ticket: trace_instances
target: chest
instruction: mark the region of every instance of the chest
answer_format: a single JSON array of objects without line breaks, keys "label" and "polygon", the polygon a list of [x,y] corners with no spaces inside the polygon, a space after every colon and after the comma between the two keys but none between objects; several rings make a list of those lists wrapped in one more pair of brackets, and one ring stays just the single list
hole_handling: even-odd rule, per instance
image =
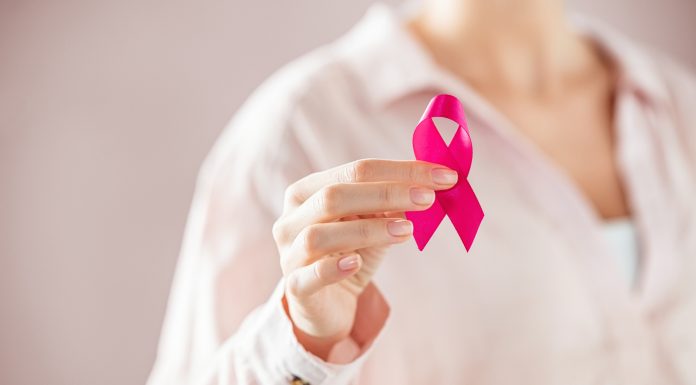
[{"label": "chest", "polygon": [[625,196],[622,178],[616,162],[616,138],[614,126],[612,98],[575,98],[543,102],[535,101],[519,101],[513,102],[502,100],[498,102],[499,110],[534,148],[547,158],[569,178],[589,201],[600,216],[604,218],[611,218],[628,216],[630,212]]},{"label": "chest", "polygon": [[[506,127],[491,127],[483,112],[471,108],[468,118],[474,144],[474,164],[469,179],[487,213],[471,253],[466,253],[448,219],[443,222],[422,254],[411,243],[393,248],[375,280],[391,305],[390,321],[364,370],[366,378],[380,378],[373,383],[469,383],[493,384],[516,383],[593,383],[612,360],[637,359],[646,371],[653,371],[652,327],[627,300],[598,237],[579,193],[597,203],[587,191],[587,185],[622,184],[616,171],[612,114],[590,113],[580,107],[515,117],[514,111],[503,111],[517,135],[507,135]],[[333,162],[368,157],[407,159],[412,157],[410,138],[426,98],[404,101],[391,113],[346,123],[345,136],[324,137],[335,142],[331,153]],[[645,292],[663,295],[664,291],[656,291],[659,282],[676,281],[664,264],[677,252],[665,246],[678,245],[667,239],[667,224],[677,222],[657,216],[677,211],[673,209],[645,210],[655,205],[649,193],[657,188],[658,173],[647,160],[655,159],[652,148],[633,145],[625,155],[636,178],[629,178],[628,191],[634,195],[638,223],[664,223],[649,234],[646,250],[657,250],[647,272]],[[635,108],[623,108],[619,126],[636,134],[650,130]],[[352,135],[351,127],[371,127],[371,136]],[[608,166],[614,175],[598,177],[597,170]],[[570,178],[562,178],[550,171],[556,167]],[[385,366],[393,369],[381,378]],[[523,150],[531,145],[535,154]],[[631,379],[616,383],[639,383]],[[550,374],[547,378],[536,377],[540,373]],[[674,341],[685,341],[683,334]]]}]

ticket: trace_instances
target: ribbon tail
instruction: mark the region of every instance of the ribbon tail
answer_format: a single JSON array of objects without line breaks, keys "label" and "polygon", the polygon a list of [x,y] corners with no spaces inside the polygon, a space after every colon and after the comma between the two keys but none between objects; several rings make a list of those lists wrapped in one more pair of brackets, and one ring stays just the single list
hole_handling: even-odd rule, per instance
[{"label": "ribbon tail", "polygon": [[446,191],[446,196],[443,196],[442,203],[446,212],[457,232],[467,251],[470,250],[479,227],[483,219],[484,215],[482,208],[471,186],[467,180],[463,180],[453,189]]},{"label": "ribbon tail", "polygon": [[445,210],[440,203],[436,199],[431,207],[423,211],[413,211],[405,213],[406,218],[412,222],[414,227],[413,231],[413,235],[419,250],[422,251],[431,238],[434,233],[445,216]]}]

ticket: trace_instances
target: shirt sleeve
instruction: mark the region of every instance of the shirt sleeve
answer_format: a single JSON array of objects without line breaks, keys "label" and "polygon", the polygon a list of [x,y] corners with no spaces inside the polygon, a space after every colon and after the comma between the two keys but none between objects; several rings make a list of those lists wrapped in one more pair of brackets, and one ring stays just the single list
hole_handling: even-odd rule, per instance
[{"label": "shirt sleeve", "polygon": [[336,345],[326,362],[306,351],[298,342],[284,305],[282,276],[279,265],[279,257],[271,232],[272,224],[281,212],[285,186],[313,171],[312,162],[293,129],[294,103],[273,100],[263,91],[245,104],[216,143],[200,172],[171,291],[155,364],[148,385],[202,384],[292,384],[294,378],[310,384],[349,384],[355,379],[373,341],[383,327],[389,312],[388,305],[374,285],[370,285],[359,300],[355,325],[350,338]]},{"label": "shirt sleeve", "polygon": [[[253,312],[246,318],[236,334],[227,340],[197,383],[203,385],[245,384],[352,384],[357,377],[363,362],[367,357],[371,341],[361,347],[354,338],[350,338],[337,345],[331,353],[328,363],[308,352],[301,346],[295,337],[292,324],[283,305],[283,284],[282,279],[268,301]],[[384,317],[377,312],[369,317],[383,325]],[[365,312],[364,308],[357,311]]]}]

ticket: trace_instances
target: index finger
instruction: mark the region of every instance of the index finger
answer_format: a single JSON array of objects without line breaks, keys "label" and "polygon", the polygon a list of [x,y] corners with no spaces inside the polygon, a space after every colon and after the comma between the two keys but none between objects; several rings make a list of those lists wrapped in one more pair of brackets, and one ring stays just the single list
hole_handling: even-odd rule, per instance
[{"label": "index finger", "polygon": [[338,183],[387,182],[407,182],[424,186],[434,190],[441,190],[451,188],[457,181],[458,175],[456,171],[439,164],[413,160],[362,159],[308,175],[291,185],[286,191],[286,206],[296,207],[322,188],[328,185]]}]

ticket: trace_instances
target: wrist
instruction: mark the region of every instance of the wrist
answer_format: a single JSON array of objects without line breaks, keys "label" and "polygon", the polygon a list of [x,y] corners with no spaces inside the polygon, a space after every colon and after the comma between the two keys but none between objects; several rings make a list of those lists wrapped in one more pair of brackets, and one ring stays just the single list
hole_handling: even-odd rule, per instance
[{"label": "wrist", "polygon": [[292,324],[294,334],[298,342],[309,352],[327,362],[330,353],[334,346],[341,341],[349,337],[350,331],[339,333],[329,336],[317,336],[307,333],[302,327],[302,317],[293,316],[289,306],[287,297],[284,295],[282,299],[283,307],[288,317]]}]

